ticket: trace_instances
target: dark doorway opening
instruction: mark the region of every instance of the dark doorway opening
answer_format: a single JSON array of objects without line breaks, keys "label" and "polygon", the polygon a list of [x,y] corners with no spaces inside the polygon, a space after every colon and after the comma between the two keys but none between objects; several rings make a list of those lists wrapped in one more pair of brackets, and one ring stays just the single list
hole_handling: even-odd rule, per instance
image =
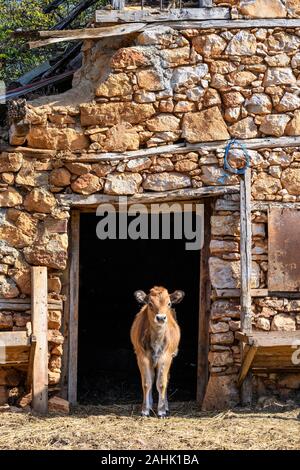
[{"label": "dark doorway opening", "polygon": [[[139,373],[129,336],[131,325],[140,308],[133,296],[134,291],[140,289],[147,291],[155,285],[162,285],[171,292],[177,289],[185,290],[186,295],[183,301],[176,309],[178,322],[182,333],[178,356],[173,361],[168,392],[170,401],[196,400],[199,304],[200,262],[200,250],[185,250],[186,239],[152,240],[130,240],[100,240],[96,234],[96,226],[100,219],[94,213],[82,213],[80,217],[80,267],[78,361],[78,399],[80,403],[99,404],[130,403],[140,402],[142,396]],[[174,215],[171,214],[171,234],[173,233]]]}]

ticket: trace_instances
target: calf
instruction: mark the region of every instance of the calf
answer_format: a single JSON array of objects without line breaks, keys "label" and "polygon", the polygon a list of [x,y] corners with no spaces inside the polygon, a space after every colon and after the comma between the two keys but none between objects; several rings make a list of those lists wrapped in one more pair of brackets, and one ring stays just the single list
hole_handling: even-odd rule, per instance
[{"label": "calf", "polygon": [[176,291],[170,295],[165,287],[153,287],[147,296],[144,291],[136,291],[134,294],[137,301],[144,305],[136,316],[131,329],[131,340],[135,351],[140,372],[143,391],[143,397],[142,416],[149,416],[151,410],[153,406],[152,389],[156,370],[156,384],[159,395],[158,408],[158,417],[165,417],[168,412],[167,387],[169,376],[169,372],[172,362],[178,351],[178,347],[180,339],[180,329],[177,323],[175,310],[171,306],[179,303],[185,295],[183,291]]}]

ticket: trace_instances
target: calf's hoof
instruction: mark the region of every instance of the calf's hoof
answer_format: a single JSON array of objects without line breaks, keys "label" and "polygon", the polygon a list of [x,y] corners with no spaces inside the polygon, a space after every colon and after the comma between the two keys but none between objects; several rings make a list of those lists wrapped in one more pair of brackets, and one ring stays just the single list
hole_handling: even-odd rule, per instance
[{"label": "calf's hoof", "polygon": [[158,413],[158,418],[161,419],[166,419],[168,416],[167,412],[162,412],[164,413],[160,412],[162,413]]},{"label": "calf's hoof", "polygon": [[141,417],[150,417],[150,411],[146,411],[142,410],[141,413]]}]

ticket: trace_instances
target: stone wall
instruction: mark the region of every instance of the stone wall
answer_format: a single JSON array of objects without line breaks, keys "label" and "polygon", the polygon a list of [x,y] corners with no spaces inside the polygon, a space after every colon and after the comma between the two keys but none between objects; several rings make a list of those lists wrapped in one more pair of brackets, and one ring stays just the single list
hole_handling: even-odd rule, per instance
[{"label": "stone wall", "polygon": [[296,18],[300,16],[300,5],[298,0],[213,0],[213,5],[217,7],[220,6],[225,6],[230,7],[232,16],[235,17],[258,18]]},{"label": "stone wall", "polygon": [[[84,65],[74,78],[73,89],[59,96],[45,97],[29,103],[21,116],[12,118],[10,144],[28,146],[27,150],[3,151],[0,161],[0,298],[30,297],[30,266],[35,265],[47,266],[49,271],[49,297],[62,300],[62,282],[67,261],[69,209],[59,201],[62,194],[79,194],[85,196],[98,193],[122,195],[211,186],[239,184],[239,177],[224,171],[224,150],[194,150],[188,153],[163,153],[152,156],[142,155],[132,159],[114,155],[114,159],[100,160],[108,152],[119,153],[168,145],[180,142],[196,143],[222,140],[300,135],[300,99],[299,95],[300,71],[300,29],[193,30],[177,32],[167,27],[161,27],[128,37],[84,42]],[[238,288],[240,274],[238,194],[216,199],[213,213],[210,267],[212,291],[209,356],[211,375],[205,407],[224,406],[236,403],[239,399],[235,383],[240,360],[239,348],[233,333],[239,329],[240,308],[237,299],[218,299],[218,289]],[[294,202],[300,201],[300,147],[270,149],[263,145],[260,150],[250,151],[252,172],[252,195],[254,200]],[[253,301],[253,323],[255,328],[265,331],[300,329],[298,300],[260,298]],[[267,288],[268,255],[267,240],[267,212],[257,211],[252,214],[253,240],[252,288]],[[59,383],[63,337],[59,332],[61,324],[61,312],[49,311],[49,381],[55,388]],[[0,330],[24,328],[31,314],[5,311],[0,313]],[[19,381],[9,382],[5,371],[0,369],[0,386],[14,387],[22,383],[22,371],[18,373]],[[282,388],[293,391],[297,382],[274,376],[271,381],[285,384]],[[230,157],[233,164],[241,165],[241,152],[236,149]],[[257,390],[262,389],[263,377]]]}]

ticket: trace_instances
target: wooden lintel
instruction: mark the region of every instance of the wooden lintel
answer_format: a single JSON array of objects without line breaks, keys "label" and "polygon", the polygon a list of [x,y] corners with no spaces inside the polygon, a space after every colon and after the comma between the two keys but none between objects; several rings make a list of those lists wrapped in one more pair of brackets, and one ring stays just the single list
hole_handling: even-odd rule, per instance
[{"label": "wooden lintel", "polygon": [[241,387],[244,382],[245,378],[246,378],[251,366],[258,348],[256,344],[251,346],[246,346],[242,364],[239,374],[237,384],[238,387]]},{"label": "wooden lintel", "polygon": [[125,10],[121,11],[111,10],[112,11],[104,10],[96,10],[96,23],[104,24],[113,23],[134,23],[138,22],[153,23],[180,21],[184,21],[226,19],[230,19],[230,9],[226,7],[219,7],[215,8],[188,8],[164,10],[149,9],[141,10]]},{"label": "wooden lintel", "polygon": [[[241,293],[240,289],[217,289],[215,290],[216,294],[216,297],[225,298],[235,298],[240,297]],[[270,295],[268,289],[251,289],[251,296],[254,297],[266,297]],[[300,293],[299,296],[300,298]]]},{"label": "wooden lintel", "polygon": [[226,194],[233,194],[239,192],[239,186],[206,186],[208,187],[183,189],[161,192],[153,192],[137,194],[122,199],[118,196],[103,194],[95,194],[88,196],[84,196],[76,194],[65,194],[57,195],[58,203],[75,208],[90,206],[97,206],[104,203],[122,206],[122,204],[130,205],[138,203],[144,204],[182,201],[198,200],[205,197],[214,197]]}]

